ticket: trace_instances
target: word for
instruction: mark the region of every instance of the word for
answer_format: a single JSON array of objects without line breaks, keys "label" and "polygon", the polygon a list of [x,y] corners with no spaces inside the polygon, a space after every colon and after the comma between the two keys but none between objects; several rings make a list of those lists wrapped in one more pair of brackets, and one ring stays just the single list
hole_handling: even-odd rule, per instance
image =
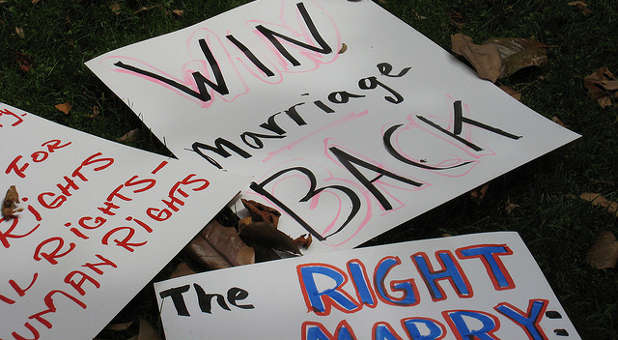
[{"label": "word for", "polygon": [[[373,280],[369,279],[365,265],[359,259],[353,259],[347,262],[347,273],[333,265],[320,263],[313,263],[297,265],[297,273],[301,289],[308,311],[320,316],[328,316],[333,307],[345,313],[354,313],[366,306],[374,309],[379,302],[401,307],[410,307],[419,304],[421,300],[415,279],[395,280],[388,280],[389,271],[402,264],[401,259],[395,256],[387,256],[378,261],[373,272]],[[420,278],[424,282],[432,300],[437,302],[448,298],[440,284],[448,282],[460,298],[472,298],[473,290],[465,273],[452,253],[447,250],[437,250],[435,255],[440,267],[434,268],[425,252],[418,252],[410,256]],[[515,288],[515,284],[500,257],[514,254],[505,244],[484,244],[458,248],[455,252],[460,260],[476,258],[482,262],[495,290],[506,290]],[[326,287],[320,287],[317,283],[326,281],[334,283]]]},{"label": "word for", "polygon": [[[171,297],[173,303],[178,316],[191,316],[186,306],[183,294],[190,290],[190,284],[178,287],[172,288],[159,292],[161,299]],[[199,284],[195,283],[194,282],[193,287],[196,293],[197,299],[201,312],[211,314],[211,309],[212,299],[214,298],[219,306],[223,309],[230,311],[230,306],[226,304],[224,296],[220,294],[207,294]],[[239,304],[238,301],[246,299],[249,295],[246,290],[237,287],[233,287],[228,289],[226,296],[229,304],[241,309],[254,309],[255,307],[251,304]]]},{"label": "word for", "polygon": [[[502,338],[495,334],[500,330],[501,325],[499,319],[491,313],[475,310],[446,310],[441,313],[443,318],[448,325],[456,339],[472,339],[495,340]],[[501,302],[495,306],[494,310],[521,328],[523,333],[519,339],[542,340],[548,339],[539,323],[548,304],[548,300],[542,299],[530,299],[526,312],[506,302]],[[442,322],[432,318],[415,316],[401,319],[400,322],[403,330],[409,340],[436,340],[443,339],[447,334],[447,329]],[[357,337],[353,329],[347,321],[343,319],[332,334],[325,326],[318,322],[308,321],[302,323],[301,332],[303,340],[353,340],[370,338],[366,336]],[[372,326],[370,339],[375,340],[399,340],[403,339],[388,322],[378,321]]]},{"label": "word for", "polygon": [[[230,93],[227,83],[218,62],[205,39],[199,39],[198,44],[214,76],[214,82],[201,73],[196,71],[191,74],[198,90],[193,90],[191,86],[184,85],[158,74],[118,61],[114,65],[125,70],[132,72],[139,76],[149,78],[167,88],[172,88],[204,102],[210,101],[212,97],[209,92],[213,90],[224,96]],[[294,66],[300,66],[300,62],[288,51],[280,39],[294,46],[317,53],[325,55],[333,53],[333,50],[322,37],[303,3],[297,3],[296,7],[313,39],[320,46],[314,46],[274,31],[259,24],[254,28],[267,39],[278,52],[278,54],[286,59]],[[259,69],[259,74],[263,74],[267,77],[275,76],[274,72],[270,69],[244,44],[231,34],[226,37],[234,46],[240,50],[251,63]]]},{"label": "word for", "polygon": [[[248,147],[257,150],[264,148],[264,140],[271,139],[282,139],[287,137],[287,131],[281,127],[276,118],[282,112],[277,112],[267,118],[266,122],[260,124],[260,127],[266,130],[259,132],[246,131],[239,135],[241,141]],[[209,151],[213,152],[226,159],[231,156],[230,150],[245,159],[252,157],[252,154],[230,141],[219,136],[214,142],[214,146],[200,142],[193,142],[191,149],[219,169],[224,169],[216,160],[205,152]],[[358,87],[362,90],[374,90],[379,87],[391,94],[384,97],[385,100],[394,104],[399,104],[405,100],[400,94],[377,79],[375,75],[358,80]],[[353,93],[346,91],[334,91],[327,96],[330,103],[337,104],[345,104],[354,98],[363,98],[367,95]],[[308,125],[296,108],[306,104],[306,102],[301,102],[290,107],[284,111],[288,118],[299,127]],[[381,75],[388,77],[403,77],[410,69],[410,67],[403,68],[398,74],[392,74],[392,66],[388,63],[379,63],[377,67]],[[326,114],[336,114],[335,110],[320,100],[316,100],[312,103]],[[223,148],[229,148],[229,151]]]},{"label": "word for", "polygon": [[[50,191],[43,192],[37,195],[37,202],[46,209],[53,210],[60,208],[74,193],[80,189],[75,180],[80,180],[85,183],[89,180],[85,173],[85,168],[98,163],[105,163],[92,168],[91,171],[96,172],[102,171],[111,166],[114,162],[113,158],[105,157],[101,157],[102,153],[98,152],[88,157],[84,160],[72,171],[71,176],[63,176],[63,182],[56,184],[56,188],[58,189],[58,193]],[[41,223],[31,228],[28,232],[23,233],[19,233],[15,230],[19,225],[20,218],[14,218],[11,222],[11,226],[5,231],[0,230],[0,242],[6,248],[11,247],[10,239],[19,239],[31,235],[34,231],[40,227]],[[32,204],[28,203],[27,207],[27,211],[32,214],[37,222],[41,222],[43,218],[40,213]],[[29,197],[22,197],[23,202],[29,202]],[[0,218],[0,223],[5,222],[5,218]],[[60,143],[58,139],[52,144]],[[70,141],[63,146],[70,145]],[[25,229],[22,225],[20,229]],[[53,200],[48,199],[53,197]]]},{"label": "word for", "polygon": [[[33,152],[30,156],[31,161],[35,163],[40,163],[45,161],[49,156],[49,154],[54,153],[56,150],[64,148],[72,144],[72,142],[66,142],[64,143],[60,140],[56,139],[52,139],[41,144],[45,149]],[[24,156],[18,154],[8,166],[5,171],[5,174],[9,174],[13,173],[22,178],[26,178],[25,170],[29,167],[30,163],[28,162],[19,163]]]}]

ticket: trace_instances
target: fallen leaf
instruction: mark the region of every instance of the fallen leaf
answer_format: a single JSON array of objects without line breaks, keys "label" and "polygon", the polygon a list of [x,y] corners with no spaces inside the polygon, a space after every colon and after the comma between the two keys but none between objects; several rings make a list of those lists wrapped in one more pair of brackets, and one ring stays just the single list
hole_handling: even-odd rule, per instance
[{"label": "fallen leaf", "polygon": [[588,95],[591,99],[596,100],[599,105],[604,108],[612,105],[615,98],[618,98],[618,92],[616,92],[618,87],[618,81],[612,72],[606,67],[601,67],[589,75],[584,78],[584,87],[588,90]]},{"label": "fallen leaf", "polygon": [[312,242],[312,235],[310,234],[306,234],[300,236],[295,239],[294,240],[294,241],[298,248],[308,249]]},{"label": "fallen leaf", "polygon": [[500,78],[507,77],[524,68],[535,66],[541,66],[548,62],[545,45],[533,39],[517,38],[491,38],[484,44],[492,44],[496,46],[500,55],[502,62],[501,73]]},{"label": "fallen leaf", "polygon": [[233,212],[229,206],[225,206],[215,217],[215,218],[218,222],[224,226],[232,227],[236,227],[237,226],[239,221],[239,217]]},{"label": "fallen leaf", "polygon": [[195,272],[195,271],[189,267],[189,265],[185,262],[180,262],[176,267],[172,273],[170,274],[170,278],[174,278],[188,275],[196,273]]},{"label": "fallen leaf", "polygon": [[17,208],[17,204],[20,202],[18,193],[16,189],[15,185],[11,185],[7,191],[2,203],[2,207],[1,212],[3,217],[7,219],[15,217],[15,213],[23,211],[23,208]]},{"label": "fallen leaf", "polygon": [[152,326],[151,324],[144,319],[140,317],[139,324],[139,332],[137,338],[137,340],[161,340],[161,338],[158,333]]},{"label": "fallen leaf", "polygon": [[172,10],[172,13],[177,16],[180,17],[184,15],[184,10],[179,9],[176,9]]},{"label": "fallen leaf", "polygon": [[92,115],[91,113],[88,117],[91,119],[96,118],[100,113],[100,108],[96,105],[92,107]]},{"label": "fallen leaf", "polygon": [[491,38],[483,44],[479,45],[472,42],[472,38],[460,33],[451,36],[452,48],[453,52],[462,56],[472,64],[480,78],[489,80],[495,82],[497,79],[507,77],[521,69],[532,66],[541,66],[547,62],[546,50],[544,45],[532,39],[516,38]]},{"label": "fallen leaf", "polygon": [[593,11],[589,9],[587,3],[586,3],[583,1],[570,1],[572,2],[568,2],[568,6],[573,6],[580,10],[583,15],[587,16],[591,14],[592,12]]},{"label": "fallen leaf", "polygon": [[600,84],[605,90],[610,91],[614,91],[618,90],[618,80],[604,80],[600,82]]},{"label": "fallen leaf", "polygon": [[136,128],[129,131],[120,137],[116,139],[116,141],[124,143],[128,143],[135,142],[138,137],[140,133],[140,129]]},{"label": "fallen leaf", "polygon": [[454,53],[462,56],[471,63],[480,78],[489,80],[494,83],[500,76],[502,63],[497,47],[491,44],[483,45],[474,44],[471,37],[460,33],[451,36],[452,49]]},{"label": "fallen leaf", "polygon": [[297,245],[292,238],[279,230],[270,223],[266,222],[253,222],[249,224],[241,224],[239,227],[239,234],[246,243],[250,245],[259,244],[259,245],[275,249],[300,255],[301,253]]},{"label": "fallen leaf", "polygon": [[105,327],[105,329],[113,331],[124,331],[128,329],[133,323],[133,321],[128,321],[130,322],[117,323],[111,324],[107,324],[109,325]]},{"label": "fallen leaf", "polygon": [[514,98],[519,101],[521,101],[521,94],[510,87],[505,85],[501,85],[498,87]]},{"label": "fallen leaf", "polygon": [[119,15],[121,11],[121,7],[119,3],[115,2],[109,5],[110,10],[116,15]]},{"label": "fallen leaf", "polygon": [[486,195],[487,192],[489,187],[489,183],[487,183],[471,191],[470,194],[471,197],[479,202],[483,200]]},{"label": "fallen leaf", "polygon": [[582,193],[580,196],[581,199],[591,202],[593,206],[599,206],[607,209],[611,213],[618,217],[618,202],[611,201],[607,199],[599,193]]},{"label": "fallen leaf", "polygon": [[66,115],[68,115],[72,108],[72,106],[70,103],[66,102],[67,103],[56,104],[55,107],[58,110],[62,112]]},{"label": "fallen leaf", "polygon": [[347,51],[347,44],[343,43],[342,44],[340,50],[339,49],[338,54],[342,54]]},{"label": "fallen leaf", "polygon": [[32,0],[32,4],[36,4],[41,0]]},{"label": "fallen leaf", "polygon": [[27,72],[31,71],[32,65],[31,57],[23,53],[17,51],[16,56],[16,61],[22,71]]},{"label": "fallen leaf", "polygon": [[281,256],[275,252],[272,248],[263,246],[258,244],[256,244],[252,246],[254,248],[255,252],[255,262],[264,262],[281,259]]},{"label": "fallen leaf", "polygon": [[19,27],[15,27],[15,31],[19,38],[23,39],[25,38],[25,34],[23,28]]},{"label": "fallen leaf", "polygon": [[597,269],[604,269],[615,268],[618,258],[618,243],[614,234],[610,231],[601,232],[593,245],[592,245],[587,254],[587,262],[593,267]]},{"label": "fallen leaf", "polygon": [[222,226],[220,223],[213,219],[186,247],[187,251],[200,263],[212,269],[218,269],[241,265],[255,263],[255,253],[254,249],[246,245],[239,236],[235,228]]},{"label": "fallen leaf", "polygon": [[267,222],[271,224],[276,228],[278,225],[278,221],[281,213],[275,209],[262,204],[253,200],[249,200],[241,199],[242,204],[248,209],[253,221],[258,222],[263,221]]},{"label": "fallen leaf", "polygon": [[554,115],[551,119],[551,120],[560,125],[563,127],[566,127],[566,124],[559,119],[559,117],[555,116]]}]

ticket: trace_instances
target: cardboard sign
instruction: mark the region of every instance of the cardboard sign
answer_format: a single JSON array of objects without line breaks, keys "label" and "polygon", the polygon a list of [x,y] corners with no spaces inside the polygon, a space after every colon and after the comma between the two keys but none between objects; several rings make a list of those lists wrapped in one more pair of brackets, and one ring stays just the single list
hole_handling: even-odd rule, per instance
[{"label": "cardboard sign", "polygon": [[316,256],[295,258],[196,274],[154,283],[166,337],[170,339],[264,339],[340,340],[363,339],[390,340],[399,339],[581,339],[519,235],[512,232],[497,232],[409,242],[343,251]]},{"label": "cardboard sign", "polygon": [[198,164],[192,167],[170,158],[120,145],[51,122],[0,102],[0,142],[3,146],[0,161],[2,165],[2,196],[13,185],[19,197],[19,204],[8,209],[0,220],[0,265],[2,272],[0,290],[0,339],[89,339],[94,337],[191,239],[240,189],[229,177]]},{"label": "cardboard sign", "polygon": [[87,66],[143,119],[153,131],[183,162],[198,161],[217,169],[253,176],[254,180],[243,196],[281,209],[280,228],[289,234],[311,233],[316,241],[312,251],[341,248],[350,248],[579,137],[534,112],[487,81],[481,80],[457,59],[371,1],[319,0],[257,0],[179,31],[120,48],[87,62]]}]

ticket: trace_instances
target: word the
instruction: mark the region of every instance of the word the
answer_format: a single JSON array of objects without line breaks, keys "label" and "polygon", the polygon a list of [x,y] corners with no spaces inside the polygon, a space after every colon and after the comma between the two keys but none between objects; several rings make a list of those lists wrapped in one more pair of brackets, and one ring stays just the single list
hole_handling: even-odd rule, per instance
[{"label": "word the", "polygon": [[[211,314],[211,309],[212,299],[215,298],[218,305],[223,309],[230,311],[230,307],[225,303],[225,299],[223,295],[215,293],[211,294],[206,293],[202,287],[195,282],[193,285],[195,291],[200,309],[204,313]],[[178,287],[168,289],[160,292],[159,294],[161,298],[171,297],[178,316],[191,316],[186,306],[183,294],[190,290],[190,284]],[[229,304],[241,309],[251,309],[256,308],[251,304],[239,304],[238,301],[246,299],[249,293],[245,290],[237,287],[233,287],[228,289],[226,296]]]}]

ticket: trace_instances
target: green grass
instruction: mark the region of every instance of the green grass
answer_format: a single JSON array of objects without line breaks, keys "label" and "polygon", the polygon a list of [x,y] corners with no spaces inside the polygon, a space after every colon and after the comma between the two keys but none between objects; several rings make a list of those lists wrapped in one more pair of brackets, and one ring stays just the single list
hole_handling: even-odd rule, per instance
[{"label": "green grass", "polygon": [[[618,74],[618,4],[615,0],[588,1],[592,14],[586,16],[563,0],[502,1],[498,0],[386,0],[381,5],[448,50],[451,34],[462,32],[481,42],[490,37],[533,37],[549,46],[549,63],[541,68],[524,70],[500,82],[522,92],[524,104],[547,117],[557,116],[575,131],[584,135],[582,139],[492,181],[487,196],[479,203],[464,195],[378,237],[367,243],[373,245],[438,236],[513,229],[521,234],[583,339],[618,339],[618,270],[595,270],[585,263],[586,252],[599,231],[610,230],[618,235],[616,217],[605,210],[577,198],[581,192],[598,192],[618,202],[616,187],[618,155],[617,108],[602,109],[586,95],[582,78],[603,65]],[[66,125],[112,140],[141,125],[139,119],[84,66],[83,62],[103,53],[128,44],[188,26],[246,2],[227,0],[120,1],[120,13],[114,14],[110,9],[111,2],[82,0],[62,1],[43,0],[34,5],[28,0],[0,2],[0,101]],[[151,284],[119,315],[118,320],[141,315],[158,325]],[[169,153],[153,136],[144,133],[132,146],[162,153]],[[27,72],[20,70],[15,58],[20,54],[29,56],[33,67]],[[56,111],[54,104],[72,102],[73,108],[69,115]],[[108,338],[126,338],[134,329],[127,332],[101,334]],[[520,206],[509,214],[504,209],[508,201]],[[171,9],[184,9],[184,16],[178,17],[170,13]],[[134,15],[140,7],[154,5],[158,7]],[[22,27],[26,36],[22,39],[16,34],[15,27]],[[94,105],[100,109],[100,115],[90,119]],[[158,277],[163,278],[169,271],[169,265]]]}]

